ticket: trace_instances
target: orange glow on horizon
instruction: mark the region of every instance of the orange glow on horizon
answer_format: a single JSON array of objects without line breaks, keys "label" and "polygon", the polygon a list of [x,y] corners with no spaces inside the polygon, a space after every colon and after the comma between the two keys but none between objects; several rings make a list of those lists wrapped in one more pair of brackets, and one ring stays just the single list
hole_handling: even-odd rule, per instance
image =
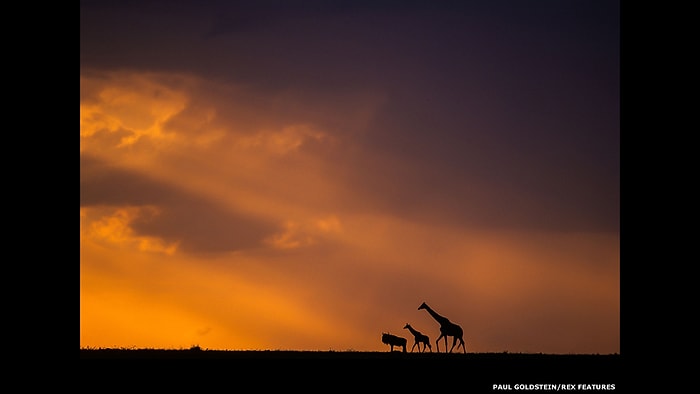
[{"label": "orange glow on horizon", "polygon": [[[195,345],[211,349],[388,350],[379,337],[386,330],[413,340],[403,326],[408,322],[435,341],[439,331],[436,322],[417,308],[423,300],[464,327],[468,352],[619,353],[619,235],[606,233],[489,230],[435,220],[427,222],[376,209],[366,191],[354,189],[342,176],[362,163],[382,161],[354,145],[353,136],[326,131],[312,121],[273,118],[236,96],[226,101],[226,88],[208,95],[206,82],[186,75],[160,75],[124,72],[97,76],[81,75],[81,154],[99,163],[90,172],[81,168],[81,186],[97,184],[108,175],[127,184],[133,180],[133,190],[114,186],[114,190],[139,194],[139,199],[95,193],[100,201],[81,207],[80,268],[80,347],[186,348]],[[205,225],[204,220],[227,219],[210,234],[196,234],[203,247],[187,249],[186,238],[195,230],[177,228],[179,215],[187,217],[191,226]],[[218,237],[244,245],[232,250],[206,249]],[[361,98],[350,97],[343,103],[351,107],[355,99],[364,124],[372,112]],[[260,224],[262,234],[256,242],[239,240],[249,227]],[[203,217],[203,206],[214,212]],[[226,114],[226,108],[236,108],[234,115]]]}]

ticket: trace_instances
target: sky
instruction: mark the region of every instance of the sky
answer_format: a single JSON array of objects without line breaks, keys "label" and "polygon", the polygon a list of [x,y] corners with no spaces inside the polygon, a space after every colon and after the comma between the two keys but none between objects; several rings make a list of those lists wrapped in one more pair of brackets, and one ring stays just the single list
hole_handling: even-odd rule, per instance
[{"label": "sky", "polygon": [[414,339],[404,326],[408,323],[435,342],[441,325],[419,306],[424,303],[463,328],[467,352],[620,353],[620,3],[608,0],[532,1],[172,1],[80,1],[80,348],[200,348],[223,350],[281,350],[390,351],[380,340],[383,332]]}]

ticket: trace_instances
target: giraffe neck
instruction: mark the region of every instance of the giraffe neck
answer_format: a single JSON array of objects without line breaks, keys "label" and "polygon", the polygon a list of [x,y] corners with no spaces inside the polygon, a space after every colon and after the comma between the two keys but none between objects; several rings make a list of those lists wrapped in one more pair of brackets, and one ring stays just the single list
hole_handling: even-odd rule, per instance
[{"label": "giraffe neck", "polygon": [[414,336],[420,334],[419,332],[415,330],[412,326],[408,325],[410,326],[407,327],[408,329]]},{"label": "giraffe neck", "polygon": [[440,325],[446,324],[450,321],[437,313],[428,306],[426,304],[426,309],[431,316],[439,323],[442,324]]}]

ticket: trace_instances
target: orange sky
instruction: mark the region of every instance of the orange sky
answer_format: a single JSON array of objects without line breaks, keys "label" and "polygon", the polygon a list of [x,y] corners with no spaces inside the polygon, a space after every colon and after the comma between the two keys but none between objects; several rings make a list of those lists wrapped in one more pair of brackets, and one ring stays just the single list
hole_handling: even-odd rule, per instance
[{"label": "orange sky", "polygon": [[[618,231],[516,226],[487,226],[452,215],[454,205],[477,206],[496,218],[502,208],[492,197],[504,187],[477,175],[460,178],[469,200],[444,200],[434,184],[417,182],[448,175],[440,172],[410,182],[412,174],[425,173],[425,166],[411,157],[364,148],[363,143],[379,113],[388,106],[386,92],[365,88],[338,91],[331,99],[292,90],[270,95],[230,81],[203,78],[186,72],[104,71],[81,69],[80,106],[81,203],[80,216],[80,347],[187,348],[194,345],[212,349],[274,349],[387,351],[380,334],[387,331],[413,340],[404,325],[408,323],[435,341],[440,326],[418,307],[423,301],[463,328],[468,352],[618,353],[620,349],[620,251]],[[525,193],[508,201],[530,208],[533,198]],[[413,201],[416,192],[426,193],[421,203]],[[343,118],[342,130],[333,126]],[[397,183],[386,182],[395,174]]]}]

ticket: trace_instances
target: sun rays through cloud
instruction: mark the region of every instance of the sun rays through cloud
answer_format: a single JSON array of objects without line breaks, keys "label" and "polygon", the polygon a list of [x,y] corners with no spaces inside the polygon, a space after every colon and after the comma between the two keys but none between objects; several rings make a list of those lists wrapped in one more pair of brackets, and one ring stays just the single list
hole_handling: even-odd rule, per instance
[{"label": "sun rays through cloud", "polygon": [[[407,322],[433,340],[439,336],[439,325],[417,306],[425,301],[463,327],[468,352],[620,353],[619,135],[619,5],[575,3],[578,13],[550,3],[539,12],[517,6],[433,5],[300,8],[282,6],[274,12],[231,4],[185,2],[169,15],[132,2],[113,6],[119,22],[106,15],[101,2],[81,3],[80,144],[80,347],[139,347],[236,349],[387,350],[381,332],[403,333]],[[134,27],[128,33],[119,27],[124,23]]]}]

